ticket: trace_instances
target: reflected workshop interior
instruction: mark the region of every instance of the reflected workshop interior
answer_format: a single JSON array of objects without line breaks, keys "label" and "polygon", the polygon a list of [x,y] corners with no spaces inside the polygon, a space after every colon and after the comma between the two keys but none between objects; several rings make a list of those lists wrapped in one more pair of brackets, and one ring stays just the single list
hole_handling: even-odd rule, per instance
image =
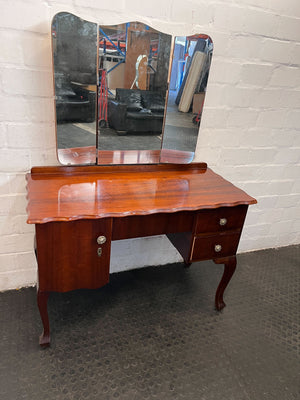
[{"label": "reflected workshop interior", "polygon": [[175,37],[158,31],[140,22],[132,22],[109,26],[102,26],[82,19],[74,15],[65,12],[55,15],[52,24],[52,36],[55,90],[58,160],[63,164],[73,164],[72,160],[68,158],[70,154],[77,157],[76,164],[103,164],[99,155],[106,152],[175,150],[192,154],[195,151],[213,48],[213,43],[209,36],[202,34],[184,37]]}]

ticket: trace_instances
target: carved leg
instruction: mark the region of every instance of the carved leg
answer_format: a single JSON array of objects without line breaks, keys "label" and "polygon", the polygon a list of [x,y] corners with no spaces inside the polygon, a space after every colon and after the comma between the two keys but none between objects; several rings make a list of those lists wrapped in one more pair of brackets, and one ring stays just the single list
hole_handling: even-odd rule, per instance
[{"label": "carved leg", "polygon": [[223,299],[223,294],[235,271],[236,267],[236,256],[233,256],[229,257],[212,260],[217,264],[225,264],[224,268],[224,272],[216,292],[215,299],[215,306],[218,311],[222,310],[226,305]]},{"label": "carved leg", "polygon": [[49,296],[49,292],[42,291],[38,290],[37,295],[37,301],[40,314],[43,325],[43,332],[40,337],[39,339],[39,343],[41,347],[46,347],[50,346],[50,330],[48,312],[47,308],[47,304]]}]

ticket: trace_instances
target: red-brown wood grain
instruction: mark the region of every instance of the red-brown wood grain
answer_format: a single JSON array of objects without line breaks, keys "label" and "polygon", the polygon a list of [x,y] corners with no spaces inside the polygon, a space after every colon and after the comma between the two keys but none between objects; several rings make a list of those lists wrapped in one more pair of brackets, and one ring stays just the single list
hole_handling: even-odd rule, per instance
[{"label": "red-brown wood grain", "polygon": [[215,308],[219,311],[223,309],[226,305],[223,299],[224,292],[234,273],[236,268],[237,262],[235,254],[234,256],[231,256],[223,258],[214,259],[213,261],[217,264],[224,264],[224,270],[223,275],[217,289],[215,297]]},{"label": "red-brown wood grain", "polygon": [[193,236],[192,232],[177,232],[175,233],[167,234],[167,236],[170,241],[181,255],[182,256],[184,261],[187,265],[190,264],[191,247],[192,247],[193,240]]},{"label": "red-brown wood grain", "polygon": [[[223,233],[219,233],[214,235],[206,236],[196,236],[192,245],[192,251],[190,257],[190,261],[197,261],[206,260],[210,259],[235,255],[237,250],[241,233],[241,228],[240,230]],[[221,250],[216,253],[215,248],[216,244],[217,245],[221,246]]]},{"label": "red-brown wood grain", "polygon": [[255,204],[256,200],[209,169],[205,163],[193,164],[150,164],[106,166],[94,166],[36,167],[27,175],[28,187],[28,223],[36,223],[36,234],[39,284],[38,293],[38,304],[44,329],[40,341],[41,346],[48,346],[50,342],[50,328],[47,307],[49,292],[54,291],[62,292],[82,288],[97,288],[106,284],[109,279],[110,254],[111,240],[166,234],[183,257],[186,265],[195,260],[213,259],[215,263],[225,263],[224,273],[218,288],[215,299],[216,308],[220,311],[225,305],[223,298],[224,291],[234,272],[236,265],[236,252],[243,224],[249,204]]},{"label": "red-brown wood grain", "polygon": [[[235,207],[222,207],[215,210],[201,210],[198,212],[195,230],[194,234],[205,234],[213,232],[219,232],[231,230],[240,229],[243,225],[247,213],[248,205],[240,205]],[[225,219],[226,221],[224,225],[220,224],[220,219]]]},{"label": "red-brown wood grain", "polygon": [[195,211],[180,211],[182,212],[168,213],[163,213],[144,215],[140,216],[140,215],[118,218],[114,218],[113,223],[112,240],[117,240],[131,238],[159,235],[175,232],[179,232],[192,231],[194,223],[195,215]]},{"label": "red-brown wood grain", "polygon": [[224,206],[230,206],[255,204],[256,200],[206,167],[203,163],[184,165],[131,165],[109,166],[71,167],[37,167],[32,169],[32,173],[27,175],[28,185],[28,223],[44,223],[52,221],[68,221],[82,219],[94,219],[108,217],[121,217],[133,215],[141,215],[205,209],[212,209]]},{"label": "red-brown wood grain", "polygon": [[[109,271],[111,240],[112,224],[111,218],[105,218],[98,220],[77,220],[70,223],[66,222],[54,222],[36,225],[36,235],[37,249],[39,290],[43,292],[46,291],[54,291],[63,292],[83,288],[91,289],[100,287],[108,283],[109,279]],[[106,236],[106,242],[100,246],[97,242],[97,238],[102,235]],[[98,248],[101,248],[101,255],[98,257]]]}]

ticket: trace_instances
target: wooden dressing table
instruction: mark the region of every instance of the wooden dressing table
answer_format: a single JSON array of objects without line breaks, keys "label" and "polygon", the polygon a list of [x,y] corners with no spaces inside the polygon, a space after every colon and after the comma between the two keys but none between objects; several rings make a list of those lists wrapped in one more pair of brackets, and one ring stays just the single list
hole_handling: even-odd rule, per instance
[{"label": "wooden dressing table", "polygon": [[94,289],[102,287],[109,282],[109,274],[111,241],[145,236],[166,234],[188,265],[194,261],[211,259],[226,266],[215,296],[215,306],[220,311],[224,306],[223,293],[236,268],[236,253],[248,206],[257,201],[209,169],[205,163],[193,163],[185,165],[162,164],[154,165],[87,166],[67,167],[34,167],[27,176],[28,186],[28,223],[36,225],[36,246],[38,262],[38,292],[37,299],[44,330],[40,338],[40,346],[50,345],[50,334],[47,302],[50,291],[64,292],[82,288]]},{"label": "wooden dressing table", "polygon": [[[58,157],[62,167],[34,167],[28,175],[28,223],[36,225],[36,251],[38,263],[38,292],[37,299],[44,330],[40,338],[41,347],[50,345],[50,333],[47,303],[50,291],[65,292],[77,289],[97,289],[109,283],[111,241],[165,234],[182,256],[186,266],[195,261],[211,259],[226,266],[215,296],[215,306],[220,311],[225,305],[223,298],[224,291],[236,268],[236,253],[248,205],[256,203],[254,199],[209,169],[205,163],[188,164],[193,160],[202,109],[196,110],[197,118],[190,112],[194,94],[201,91],[205,93],[213,45],[210,36],[202,34],[184,37],[184,46],[193,52],[191,64],[182,77],[182,68],[178,68],[183,43],[182,39],[156,30],[138,21],[114,25],[99,25],[66,12],[60,12],[53,17],[51,29],[54,71]],[[175,99],[167,91],[173,78],[173,83],[183,80]],[[121,74],[111,75],[107,81],[107,74],[122,64]],[[141,71],[139,59],[147,58]],[[132,134],[141,139],[134,144]],[[119,99],[117,92],[127,94]],[[95,133],[93,141],[88,136]]]}]

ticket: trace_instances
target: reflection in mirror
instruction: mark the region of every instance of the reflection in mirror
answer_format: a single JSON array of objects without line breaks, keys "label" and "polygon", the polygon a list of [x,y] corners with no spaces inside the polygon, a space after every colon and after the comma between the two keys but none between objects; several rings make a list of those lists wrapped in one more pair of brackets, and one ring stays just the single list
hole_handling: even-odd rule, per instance
[{"label": "reflection in mirror", "polygon": [[54,70],[57,134],[58,159],[63,164],[68,164],[73,159],[73,164],[96,164],[96,104],[97,82],[97,24],[83,20],[69,13],[62,12],[55,15],[52,22],[52,37]]},{"label": "reflection in mirror", "polygon": [[145,24],[137,22],[129,23],[111,26],[99,26],[99,58],[98,62],[99,68],[98,115],[99,128],[98,139],[98,164],[123,163],[159,162],[159,158],[161,146],[166,97],[168,85],[168,78],[172,37],[168,35],[155,30]]},{"label": "reflection in mirror", "polygon": [[160,162],[176,162],[176,158],[181,162],[191,162],[193,158],[197,142],[199,128],[204,101],[207,83],[213,48],[212,40],[206,35],[195,35],[187,37],[175,37],[169,91],[161,155]]},{"label": "reflection in mirror", "polygon": [[[52,33],[56,110],[58,159],[63,164],[112,164],[155,163],[164,162],[183,163],[192,162],[197,140],[213,47],[211,39],[206,35],[196,35],[188,37],[177,37],[173,43],[170,35],[158,31],[140,22],[133,22],[108,26],[101,26],[81,19],[69,13],[61,12],[54,17],[52,23]],[[171,44],[173,49],[172,68],[170,68]]]}]

